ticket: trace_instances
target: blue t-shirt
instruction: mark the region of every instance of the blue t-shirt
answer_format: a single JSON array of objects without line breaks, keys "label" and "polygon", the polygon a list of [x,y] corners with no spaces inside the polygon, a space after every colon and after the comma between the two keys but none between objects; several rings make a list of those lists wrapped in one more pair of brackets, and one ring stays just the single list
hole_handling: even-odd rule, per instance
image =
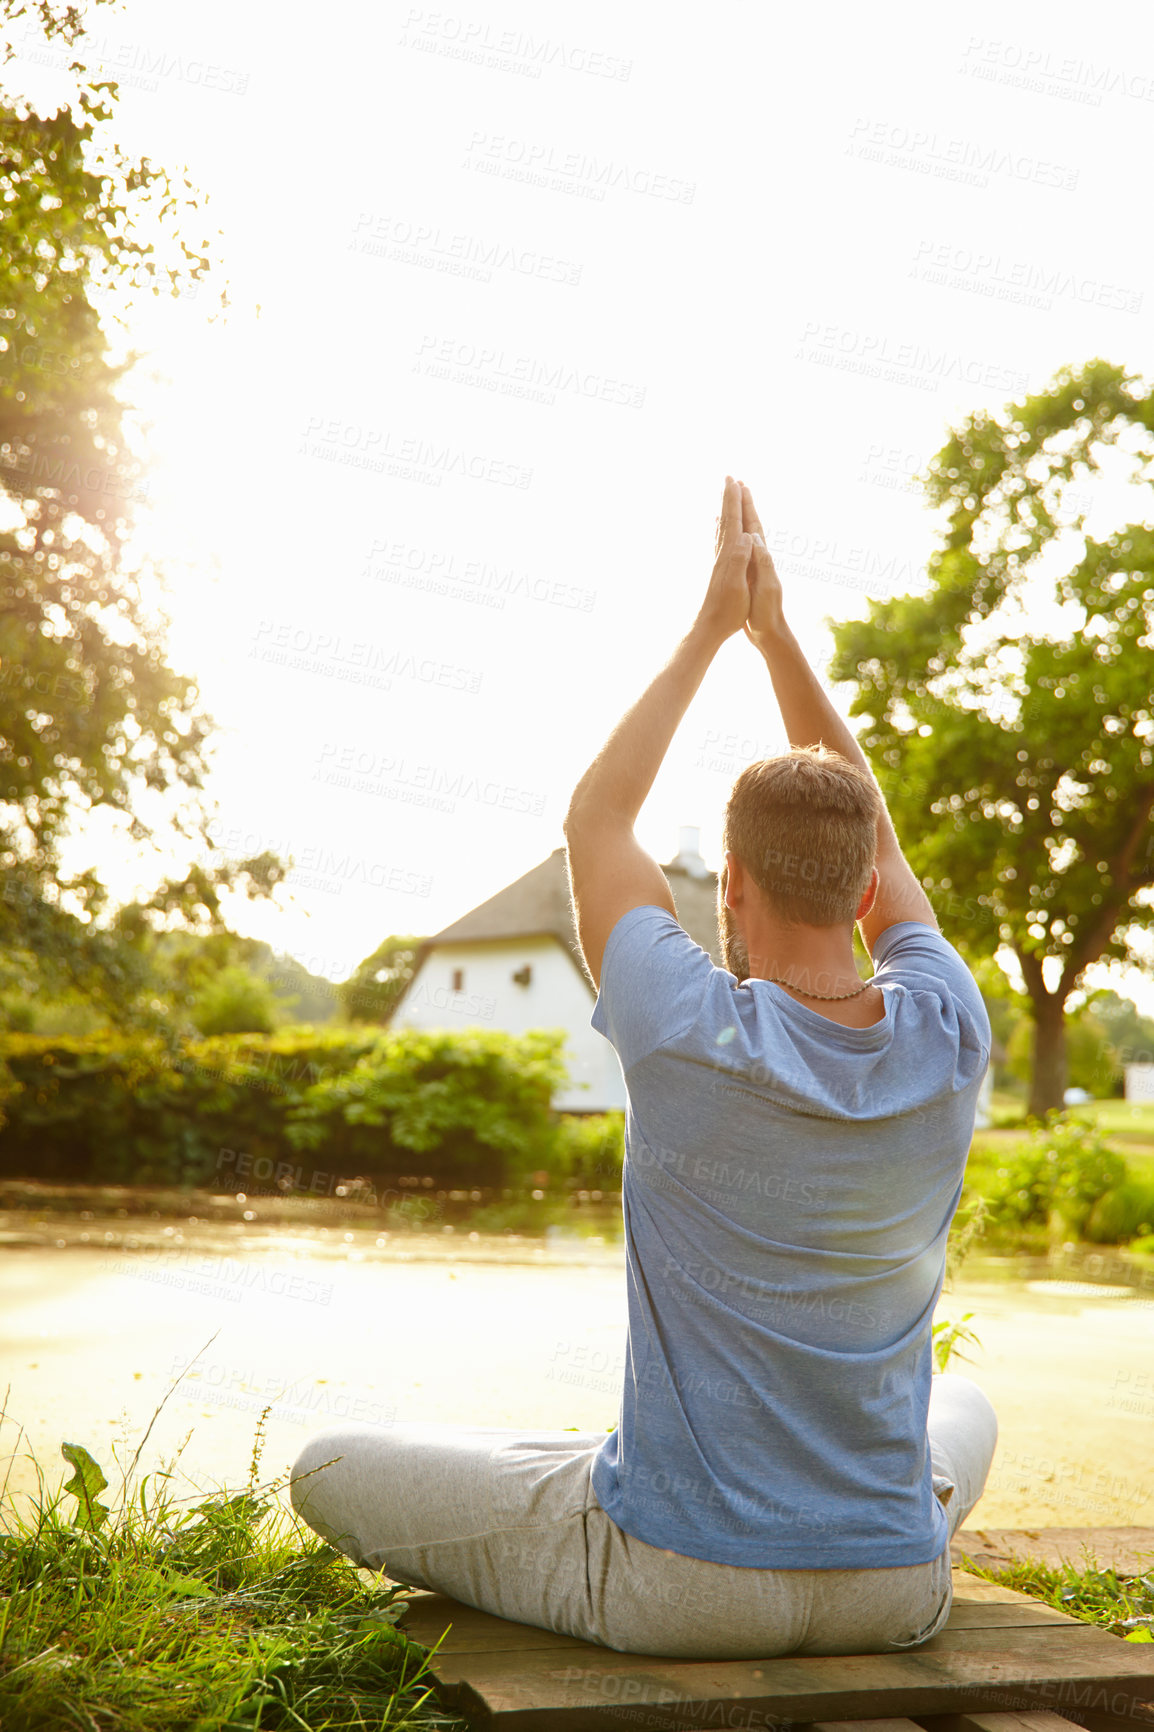
[{"label": "blue t-shirt", "polygon": [[609,935],[592,1023],[617,1049],[627,1089],[623,1198],[628,1290],[628,1342],[620,1421],[595,1458],[591,1485],[602,1508],[626,1533],[655,1546],[709,1561],[763,1568],[864,1568],[914,1565],[937,1558],[949,1539],[944,1512],[933,1491],[926,1425],[932,1368],[932,1316],[942,1287],[948,1229],[958,1201],[992,1034],[974,977],[952,945],[925,923],[900,922],[882,932],[873,958],[886,1016],[870,1028],[844,1028],[760,978],[742,984],[710,959],[666,910],[649,904],[626,912]]}]

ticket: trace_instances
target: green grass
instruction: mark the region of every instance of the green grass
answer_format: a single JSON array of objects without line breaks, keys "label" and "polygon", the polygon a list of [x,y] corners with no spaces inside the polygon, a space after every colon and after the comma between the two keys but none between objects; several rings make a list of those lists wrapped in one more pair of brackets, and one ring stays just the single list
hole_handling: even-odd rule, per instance
[{"label": "green grass", "polygon": [[259,1424],[248,1485],[242,1492],[174,1497],[175,1465],[136,1484],[132,1469],[122,1475],[120,1496],[106,1509],[104,1475],[84,1450],[67,1445],[75,1473],[65,1489],[46,1496],[40,1465],[38,1497],[0,1493],[0,1723],[6,1732],[305,1732],[374,1728],[398,1732],[460,1731],[464,1723],[440,1710],[431,1694],[426,1652],[395,1628],[406,1592],[354,1567],[277,1503],[277,1487],[255,1484],[262,1435]]},{"label": "green grass", "polygon": [[1154,1639],[1154,1556],[1151,1562],[1151,1573],[1136,1575],[1120,1574],[1112,1568],[1101,1568],[1095,1560],[1088,1556],[1081,1569],[1069,1563],[1059,1568],[1022,1560],[996,1572],[962,1561],[967,1572],[1035,1597],[1075,1618],[1091,1623],[1134,1642]]},{"label": "green grass", "polygon": [[1148,1168],[1154,1176],[1154,1103],[1138,1103],[1112,1099],[1088,1103],[1068,1109],[1070,1117],[1084,1118],[1095,1124],[1099,1132],[1122,1146],[1128,1162],[1138,1171]]},{"label": "green grass", "polygon": [[[1081,1118],[1096,1125],[1100,1133],[1131,1145],[1134,1152],[1143,1151],[1154,1160],[1154,1103],[1128,1102],[1122,1099],[1111,1098],[1091,1101],[1064,1109],[1067,1116]],[[1026,1096],[1002,1090],[994,1090],[991,1104],[991,1128],[977,1133],[978,1137],[1025,1134]]]}]

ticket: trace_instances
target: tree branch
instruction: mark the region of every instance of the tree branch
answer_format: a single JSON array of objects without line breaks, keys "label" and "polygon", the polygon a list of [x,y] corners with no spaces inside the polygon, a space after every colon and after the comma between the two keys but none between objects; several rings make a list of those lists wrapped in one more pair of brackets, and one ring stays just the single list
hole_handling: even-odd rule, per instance
[{"label": "tree branch", "polygon": [[1130,868],[1154,805],[1154,784],[1150,784],[1141,799],[1135,819],[1120,847],[1109,863],[1111,879],[1118,888],[1114,896],[1105,900],[1094,925],[1073,944],[1064,964],[1058,990],[1064,1002],[1084,969],[1099,958],[1117,925],[1119,912],[1141,883],[1130,883]]}]

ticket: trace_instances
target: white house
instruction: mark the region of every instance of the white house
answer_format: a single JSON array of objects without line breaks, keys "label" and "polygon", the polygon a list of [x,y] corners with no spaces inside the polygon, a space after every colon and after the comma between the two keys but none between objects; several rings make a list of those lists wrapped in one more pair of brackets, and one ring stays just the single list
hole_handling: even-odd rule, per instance
[{"label": "white house", "polygon": [[1124,1098],[1131,1102],[1154,1102],[1154,1063],[1144,1062],[1135,1062],[1124,1065]]},{"label": "white house", "polygon": [[[554,1097],[554,1107],[564,1111],[602,1111],[625,1106],[624,1085],[614,1048],[589,1025],[596,995],[581,960],[572,914],[565,850],[558,847],[547,859],[419,946],[414,977],[391,1017],[392,1027],[454,1028],[483,1025],[517,1034],[533,1029],[560,1027],[566,1029],[570,1084]],[[677,857],[663,866],[682,926],[719,966],[724,965],[718,940],[716,875],[699,854],[699,829],[687,826],[680,829]]]}]

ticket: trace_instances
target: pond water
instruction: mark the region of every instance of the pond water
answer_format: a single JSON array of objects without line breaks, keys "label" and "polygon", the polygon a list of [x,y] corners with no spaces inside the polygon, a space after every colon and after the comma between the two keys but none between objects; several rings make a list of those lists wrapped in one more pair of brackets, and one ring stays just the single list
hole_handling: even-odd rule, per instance
[{"label": "pond water", "polygon": [[[128,1218],[92,1214],[0,1220],[0,1386],[9,1385],[0,1456],[12,1488],[35,1489],[38,1461],[49,1485],[60,1483],[60,1442],[82,1443],[97,1457],[114,1487],[162,1402],[139,1466],[149,1472],[178,1456],[174,1493],[246,1482],[258,1418],[269,1407],[262,1477],[284,1474],[308,1433],[342,1417],[378,1424],[422,1420],[541,1429],[605,1429],[615,1422],[623,1371],[625,1300],[623,1255],[612,1217],[553,1222],[542,1234],[482,1231],[465,1218],[416,1231],[360,1226]],[[990,1482],[969,1526],[1154,1526],[1154,1276],[1107,1247],[1045,1259],[971,1257],[939,1306],[938,1317],[968,1321],[980,1340],[950,1367],[976,1378],[999,1411],[1000,1441]]]}]

